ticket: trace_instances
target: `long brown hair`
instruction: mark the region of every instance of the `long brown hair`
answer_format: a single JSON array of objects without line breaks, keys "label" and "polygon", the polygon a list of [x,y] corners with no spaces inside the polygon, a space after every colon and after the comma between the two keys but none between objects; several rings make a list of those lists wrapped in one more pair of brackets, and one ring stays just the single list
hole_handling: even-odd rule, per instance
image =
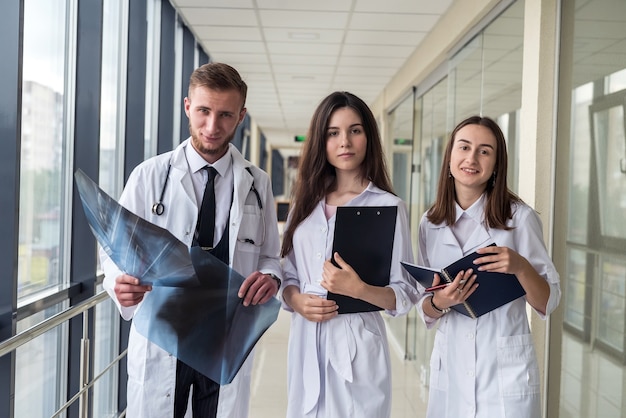
[{"label": "long brown hair", "polygon": [[457,132],[462,128],[468,125],[479,125],[487,128],[492,132],[496,140],[496,151],[495,178],[487,182],[485,212],[484,217],[488,226],[492,228],[508,230],[507,221],[512,218],[512,203],[522,202],[519,197],[507,188],[507,150],[504,135],[496,122],[489,117],[471,116],[458,124],[452,132],[446,147],[439,177],[436,201],[427,213],[428,220],[435,225],[444,222],[448,225],[453,225],[456,217],[456,200],[455,179],[449,175],[449,168],[451,160],[451,154]]},{"label": "long brown hair", "polygon": [[360,116],[363,129],[367,139],[366,154],[361,166],[361,175],[381,189],[394,194],[387,170],[379,132],[376,121],[369,107],[358,97],[348,92],[334,92],[321,101],[312,117],[300,158],[296,182],[292,191],[290,220],[289,225],[284,233],[281,253],[282,257],[289,253],[293,247],[293,237],[296,227],[310,215],[320,200],[336,187],[336,175],[335,168],[328,162],[326,154],[327,131],[330,118],[337,109],[348,107],[352,109]]}]

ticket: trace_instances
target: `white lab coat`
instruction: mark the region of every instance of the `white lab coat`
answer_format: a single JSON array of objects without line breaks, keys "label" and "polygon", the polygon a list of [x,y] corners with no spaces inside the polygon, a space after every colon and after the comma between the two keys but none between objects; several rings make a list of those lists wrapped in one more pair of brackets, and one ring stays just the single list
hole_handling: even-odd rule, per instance
[{"label": "white lab coat", "polygon": [[[541,414],[539,369],[528,321],[525,296],[520,298],[486,314],[475,320],[453,311],[446,314],[438,321],[425,315],[421,305],[431,293],[424,293],[417,306],[418,311],[429,329],[439,322],[430,363],[430,382],[427,418],[457,418],[461,417],[490,418],[540,418]],[[557,307],[561,294],[558,274],[548,254],[543,240],[541,222],[535,211],[524,203],[513,207],[514,214],[508,225],[515,228],[509,231],[486,228],[483,219],[484,202],[482,198],[466,212],[480,223],[461,248],[451,229],[444,224],[436,225],[430,223],[424,215],[420,224],[418,264],[438,268],[442,268],[465,255],[494,242],[499,246],[509,247],[525,257],[550,286],[550,294],[546,309],[546,315],[537,312],[543,319]],[[457,204],[457,220],[463,212]]]},{"label": "white lab coat", "polygon": [[[390,416],[391,404],[391,369],[385,325],[380,312],[369,312],[350,314],[341,314],[331,320],[320,323],[311,322],[294,312],[291,319],[288,353],[288,418],[316,417],[321,418],[384,418]],[[293,249],[284,260],[284,279],[283,288],[290,285],[297,285],[301,292],[324,296],[328,293],[320,284],[324,261],[331,258],[335,216],[327,221],[321,201],[309,216],[296,229],[293,241]],[[366,190],[347,204],[347,206],[398,206],[390,280],[390,286],[396,294],[396,311],[386,311],[390,316],[405,315],[417,301],[417,291],[412,281],[402,269],[400,261],[409,261],[413,259],[406,206],[401,199],[370,184]],[[283,309],[293,312],[291,308],[283,302]]]},{"label": "white lab coat", "polygon": [[[231,267],[245,277],[256,270],[281,276],[279,253],[279,240],[276,211],[268,175],[245,160],[235,147],[230,145],[234,183],[234,192],[229,222],[229,256]],[[188,138],[174,150],[147,160],[134,169],[118,202],[138,216],[166,229],[187,245],[191,245],[197,219],[198,207],[183,147],[190,146]],[[133,323],[130,333],[128,347],[128,371],[127,416],[134,418],[173,417],[176,367],[176,358],[150,342],[136,331]],[[243,418],[248,416],[250,381],[253,359],[251,354],[231,384],[222,386],[220,390],[217,417]],[[116,303],[124,319],[130,320],[141,305],[130,307],[121,307],[114,294],[115,279],[121,272],[101,250],[102,267],[105,273],[104,287]],[[151,212],[152,205],[159,200],[165,176],[170,162],[171,169],[163,202],[166,211],[160,217]],[[254,177],[254,185],[260,194],[263,204],[263,216],[251,188],[253,180],[245,167],[250,167]],[[236,237],[251,238],[259,244],[262,240],[265,226],[265,242],[261,247],[238,241]],[[185,415],[191,417],[191,407]]]}]

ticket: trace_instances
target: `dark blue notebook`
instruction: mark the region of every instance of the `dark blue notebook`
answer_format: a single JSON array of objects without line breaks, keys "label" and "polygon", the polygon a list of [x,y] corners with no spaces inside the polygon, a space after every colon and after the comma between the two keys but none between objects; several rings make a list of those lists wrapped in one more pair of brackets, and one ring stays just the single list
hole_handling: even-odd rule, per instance
[{"label": "dark blue notebook", "polygon": [[434,273],[439,273],[443,283],[451,283],[459,272],[471,268],[477,276],[476,282],[480,284],[473,294],[462,304],[451,306],[452,309],[462,314],[475,319],[503,305],[523,296],[525,292],[515,275],[511,274],[481,271],[477,270],[478,265],[473,263],[474,259],[484,256],[474,252],[440,270],[408,263],[401,262],[404,268],[423,286],[427,289],[432,283]]}]

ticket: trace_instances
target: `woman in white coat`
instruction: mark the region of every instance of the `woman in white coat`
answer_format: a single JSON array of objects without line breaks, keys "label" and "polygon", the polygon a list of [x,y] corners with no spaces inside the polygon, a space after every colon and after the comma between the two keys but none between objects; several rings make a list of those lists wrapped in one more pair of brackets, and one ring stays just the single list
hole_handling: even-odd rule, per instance
[{"label": "woman in white coat", "polygon": [[[483,256],[476,260],[476,269],[514,274],[526,292],[525,296],[474,319],[450,310],[450,306],[463,302],[479,286],[471,269],[458,274],[452,285],[432,293],[424,293],[416,306],[428,328],[438,325],[430,365],[429,399],[427,418],[473,417],[478,418],[537,418],[541,416],[539,371],[526,311],[527,302],[542,319],[558,306],[561,294],[558,274],[548,254],[543,240],[541,223],[537,213],[507,188],[507,156],[505,139],[498,125],[487,117],[473,116],[463,121],[455,128],[447,145],[440,175],[436,201],[422,219],[419,230],[418,264],[440,269],[475,250]],[[435,274],[433,285],[440,283],[440,277]],[[497,243],[495,247],[485,247],[493,242]]]},{"label": "woman in white coat", "polygon": [[[402,270],[400,262],[413,259],[406,208],[402,200],[393,194],[386,168],[375,119],[366,104],[356,96],[345,92],[335,92],[324,99],[314,113],[301,158],[292,204],[283,239],[284,273],[282,296],[284,309],[293,312],[288,346],[288,404],[287,417],[350,418],[389,418],[391,407],[391,376],[389,352],[385,327],[380,311],[338,314],[336,301],[325,299],[328,291],[363,300],[380,307],[393,316],[406,314],[417,299],[416,289]],[[398,206],[389,286],[383,287],[371,286],[362,281],[356,272],[335,252],[334,257],[340,268],[331,263],[335,214],[337,206]]]},{"label": "woman in white coat", "polygon": [[[216,185],[216,242],[224,243],[230,266],[246,278],[242,286],[248,289],[243,297],[244,305],[266,302],[277,293],[278,286],[272,275],[281,276],[279,257],[280,244],[274,200],[268,175],[247,161],[230,142],[238,125],[245,115],[246,86],[232,67],[219,63],[209,63],[196,69],[191,77],[188,96],[185,100],[185,110],[189,118],[191,138],[184,141],[174,150],[154,157],[142,163],[133,170],[119,200],[120,204],[142,218],[167,230],[188,246],[192,245],[202,194],[201,188],[202,167],[208,163],[218,170],[224,186],[220,191]],[[146,418],[174,417],[177,373],[177,359],[138,333],[133,323],[131,327],[128,346],[127,416]],[[138,285],[136,279],[125,274],[101,251],[102,266],[105,276],[103,286],[110,294],[124,319],[130,320],[141,306],[142,299],[150,297],[149,288]],[[222,418],[246,418],[248,414],[252,360],[251,354],[230,384],[218,387],[217,412],[213,402],[210,414],[194,411],[194,416],[216,416]],[[191,407],[177,414],[192,417]],[[158,202],[163,204],[163,211],[151,209]],[[186,399],[182,390],[183,407]]]}]

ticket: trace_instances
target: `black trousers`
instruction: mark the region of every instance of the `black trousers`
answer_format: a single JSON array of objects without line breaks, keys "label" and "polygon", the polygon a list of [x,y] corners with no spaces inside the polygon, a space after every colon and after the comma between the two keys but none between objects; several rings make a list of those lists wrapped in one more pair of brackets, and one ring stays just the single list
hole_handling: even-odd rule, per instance
[{"label": "black trousers", "polygon": [[219,391],[220,385],[195,370],[179,360],[177,360],[176,379],[174,411],[174,418],[183,418],[186,412],[191,387],[193,384],[192,405],[193,418],[215,418],[217,413]]}]

